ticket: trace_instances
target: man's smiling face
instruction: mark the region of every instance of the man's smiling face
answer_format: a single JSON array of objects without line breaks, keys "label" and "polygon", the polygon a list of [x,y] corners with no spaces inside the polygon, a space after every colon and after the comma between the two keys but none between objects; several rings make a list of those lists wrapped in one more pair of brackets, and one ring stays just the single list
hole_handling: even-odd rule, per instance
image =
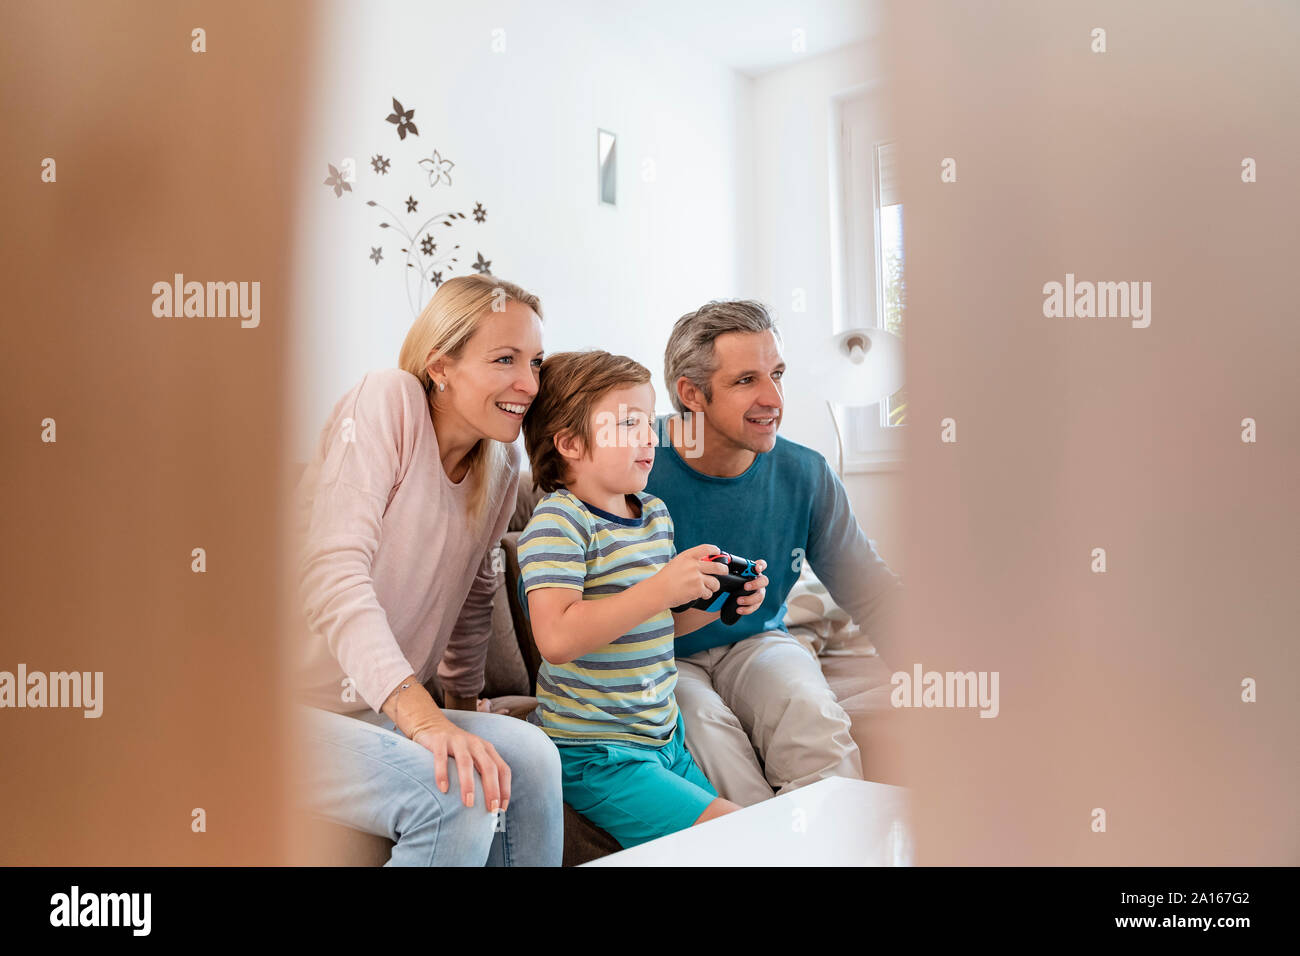
[{"label": "man's smiling face", "polygon": [[728,332],[717,337],[713,342],[717,367],[710,380],[712,397],[705,409],[707,420],[713,431],[736,446],[757,453],[769,452],[774,446],[783,408],[783,376],[785,364],[777,337],[771,330],[762,332]]}]

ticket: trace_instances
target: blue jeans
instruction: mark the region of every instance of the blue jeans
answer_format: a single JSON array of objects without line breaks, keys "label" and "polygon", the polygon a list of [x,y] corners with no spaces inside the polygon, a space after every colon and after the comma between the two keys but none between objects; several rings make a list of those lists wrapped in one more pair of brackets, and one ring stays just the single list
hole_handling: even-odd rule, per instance
[{"label": "blue jeans", "polygon": [[399,733],[390,719],[368,710],[351,716],[298,704],[309,758],[301,798],[313,816],[394,840],[389,866],[560,866],[563,847],[563,811],[560,760],[554,744],[540,729],[525,721],[501,714],[443,710],[449,721],[492,744],[511,770],[511,792],[507,811],[498,818],[489,812],[479,774],[474,770],[474,807],[463,806],[456,760],[447,758],[448,793],[437,788],[433,753]]}]

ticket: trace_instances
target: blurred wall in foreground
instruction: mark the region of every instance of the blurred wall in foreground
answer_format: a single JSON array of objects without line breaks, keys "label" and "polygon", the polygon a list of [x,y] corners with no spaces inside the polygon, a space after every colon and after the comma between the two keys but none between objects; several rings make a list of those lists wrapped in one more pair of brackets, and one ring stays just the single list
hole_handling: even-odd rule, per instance
[{"label": "blurred wall in foreground", "polygon": [[[1300,862],[1296,760],[1300,518],[1295,496],[1300,437],[1299,336],[1294,287],[1300,220],[1300,8],[1293,3],[892,3],[888,42],[903,163],[908,314],[908,654],[898,670],[999,672],[999,713],[986,720],[970,709],[907,710],[906,774],[916,793],[918,863],[929,864],[1271,864]],[[1150,283],[1150,319],[1045,317],[1044,284],[1070,281]],[[1243,159],[1255,160],[1258,181],[1243,183]],[[1257,681],[1257,702],[1241,700],[1247,678]],[[955,161],[956,181],[941,182],[941,163]],[[1256,442],[1241,441],[1247,417],[1256,423]],[[944,419],[953,419],[956,442],[942,442]],[[1106,573],[1093,572],[1097,548],[1105,549]],[[1095,28],[1105,32],[1105,52],[1093,52]]]},{"label": "blurred wall in foreground", "polygon": [[[277,671],[275,502],[281,421],[291,212],[284,170],[291,169],[304,97],[303,52],[311,36],[311,6],[303,2],[56,2],[6,3],[0,11],[0,112],[6,124],[3,177],[5,315],[2,335],[4,467],[0,471],[5,546],[0,552],[4,607],[0,670],[102,672],[101,717],[66,709],[0,709],[0,862],[4,864],[117,865],[273,863],[283,859],[281,811],[285,678]],[[176,274],[201,283],[216,282],[245,283],[248,317],[156,316],[154,283],[172,283]],[[55,182],[41,181],[45,158],[55,160]],[[203,28],[206,52],[193,52],[195,28]],[[204,811],[206,832],[192,830],[195,809]],[[205,571],[193,571],[195,548],[204,548]],[[45,419],[54,419],[54,442],[42,441]]]}]

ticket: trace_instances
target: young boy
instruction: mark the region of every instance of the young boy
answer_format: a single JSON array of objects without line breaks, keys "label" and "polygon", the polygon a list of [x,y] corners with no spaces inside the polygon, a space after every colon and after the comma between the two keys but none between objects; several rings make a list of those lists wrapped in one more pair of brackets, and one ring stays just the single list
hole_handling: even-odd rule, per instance
[{"label": "young boy", "polygon": [[[643,491],[654,457],[654,394],[648,370],[631,359],[601,351],[559,353],[547,358],[541,367],[539,388],[523,427],[535,485],[545,492],[518,542],[521,581],[534,638],[543,659],[536,682],[539,706],[531,718],[553,739],[561,756],[564,800],[627,848],[740,808],[719,796],[684,747],[682,718],[673,693],[677,678],[673,640],[714,620],[718,612],[669,609],[715,593],[724,565],[707,559],[720,549],[707,543],[677,555],[673,543],[673,525],[663,501]],[[764,601],[766,577],[760,574],[739,601],[741,614],[753,613]]]}]

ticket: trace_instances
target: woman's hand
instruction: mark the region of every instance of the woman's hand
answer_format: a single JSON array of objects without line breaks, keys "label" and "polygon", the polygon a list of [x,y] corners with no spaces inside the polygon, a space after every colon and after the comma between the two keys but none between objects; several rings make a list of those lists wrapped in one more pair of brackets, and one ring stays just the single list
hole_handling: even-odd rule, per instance
[{"label": "woman's hand", "polygon": [[491,743],[466,731],[445,718],[434,725],[417,733],[413,739],[431,752],[435,758],[435,780],[440,791],[447,794],[449,785],[448,757],[456,761],[464,805],[472,808],[474,796],[474,769],[482,781],[488,810],[495,813],[499,809],[503,811],[507,808],[510,796],[511,771]]},{"label": "woman's hand", "polygon": [[765,599],[765,591],[768,581],[763,572],[767,566],[765,560],[760,559],[755,562],[755,569],[759,572],[758,576],[747,583],[746,590],[750,592],[736,600],[738,614],[745,615],[754,613],[762,604]]}]

